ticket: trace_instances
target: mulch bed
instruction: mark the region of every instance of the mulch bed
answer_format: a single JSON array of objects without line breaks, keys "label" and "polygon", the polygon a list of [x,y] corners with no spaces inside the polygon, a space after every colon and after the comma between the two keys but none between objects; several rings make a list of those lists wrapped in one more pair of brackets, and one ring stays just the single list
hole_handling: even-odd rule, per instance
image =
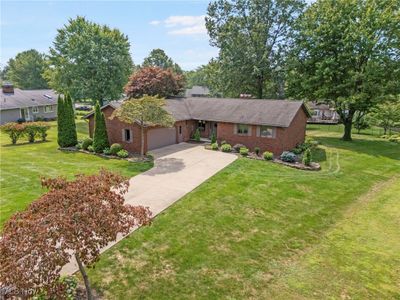
[{"label": "mulch bed", "polygon": [[149,156],[144,157],[144,158],[139,155],[134,155],[136,154],[129,153],[129,155],[127,158],[123,158],[113,155],[106,155],[103,153],[96,153],[81,149],[77,149],[76,147],[60,147],[59,150],[69,152],[79,152],[98,156],[103,158],[125,160],[131,162],[149,162],[153,160],[153,158]]},{"label": "mulch bed", "polygon": [[[302,163],[297,161],[293,163],[285,162],[279,159],[274,158],[276,159],[270,160],[270,162],[281,164],[285,166],[286,166],[297,169],[311,171],[317,171],[321,170],[321,168],[320,164],[315,162],[311,162],[310,166],[307,166]],[[238,153],[234,151],[230,152],[239,155],[237,156],[245,157],[251,159],[267,161],[261,156],[257,156],[254,152],[249,152],[248,156],[243,156]],[[211,149],[211,145],[207,145],[204,147],[208,150],[215,151],[221,151],[219,150],[215,150]]]}]

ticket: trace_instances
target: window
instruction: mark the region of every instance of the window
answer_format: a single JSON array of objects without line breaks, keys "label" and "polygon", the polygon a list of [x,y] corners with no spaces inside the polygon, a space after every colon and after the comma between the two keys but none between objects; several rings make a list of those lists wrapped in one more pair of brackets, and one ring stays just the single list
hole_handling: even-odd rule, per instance
[{"label": "window", "polygon": [[237,129],[236,133],[239,135],[249,135],[249,126],[245,124],[237,124]]},{"label": "window", "polygon": [[179,126],[179,134],[182,134],[182,126]]},{"label": "window", "polygon": [[260,136],[263,137],[274,138],[275,136],[275,128],[266,126],[260,126]]},{"label": "window", "polygon": [[51,105],[46,105],[44,108],[44,112],[46,113],[53,112],[53,106]]},{"label": "window", "polygon": [[35,114],[39,112],[39,108],[36,106],[37,107],[32,107],[32,113],[34,113]]},{"label": "window", "polygon": [[123,141],[127,142],[131,142],[132,141],[132,137],[131,130],[129,129],[123,129]]}]

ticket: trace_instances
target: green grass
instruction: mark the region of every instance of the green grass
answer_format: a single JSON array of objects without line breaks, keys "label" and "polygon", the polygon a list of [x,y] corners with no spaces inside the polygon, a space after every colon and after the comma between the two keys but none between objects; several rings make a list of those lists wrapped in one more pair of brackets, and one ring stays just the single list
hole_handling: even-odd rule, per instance
[{"label": "green grass", "polygon": [[[338,138],[342,133],[311,127],[308,133],[323,143],[313,156],[321,163],[323,171],[317,172],[300,171],[271,163],[241,158],[217,174],[156,218],[150,227],[142,228],[106,252],[89,274],[94,286],[105,298],[114,299],[207,299],[280,298],[284,299],[315,298],[341,298],[345,292],[345,297],[379,299],[392,297],[399,294],[400,238],[398,232],[400,215],[399,202],[395,197],[398,190],[398,181],[394,181],[384,193],[379,188],[370,204],[359,205],[373,186],[378,187],[400,173],[400,145],[365,135],[355,136],[354,142],[342,142]],[[354,224],[348,213],[349,209],[355,212],[358,221]],[[372,219],[374,223],[370,237],[368,224]],[[387,245],[378,247],[388,239]]]},{"label": "green grass", "polygon": [[[30,144],[26,142],[26,138],[22,140],[16,145],[10,145],[10,141],[7,135],[0,133],[0,160],[1,168],[0,181],[1,187],[0,200],[0,229],[9,217],[17,211],[23,210],[26,206],[45,192],[40,185],[40,177],[43,176],[49,177],[64,176],[71,178],[76,174],[83,173],[88,174],[97,172],[101,167],[118,172],[129,177],[133,176],[150,168],[151,163],[132,163],[125,161],[101,158],[96,156],[80,153],[68,153],[57,150],[56,125],[52,122],[52,126],[49,131],[48,142]],[[80,138],[86,137],[88,133],[87,123],[80,119],[77,123],[78,134]]]}]

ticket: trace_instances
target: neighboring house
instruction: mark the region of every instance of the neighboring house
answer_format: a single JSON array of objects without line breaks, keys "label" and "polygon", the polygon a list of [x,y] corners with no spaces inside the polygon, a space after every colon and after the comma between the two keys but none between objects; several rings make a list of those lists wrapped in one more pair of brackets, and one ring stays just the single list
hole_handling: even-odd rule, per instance
[{"label": "neighboring house", "polygon": [[185,97],[207,97],[210,95],[210,91],[207,87],[203,86],[194,86],[190,89],[187,89],[185,93]]},{"label": "neighboring house", "polygon": [[18,88],[14,88],[12,84],[5,83],[2,86],[0,104],[0,124],[11,122],[16,122],[20,120],[30,121],[41,120],[51,120],[56,118],[57,114],[57,96],[54,91],[49,89],[41,90],[22,90]]},{"label": "neighboring house", "polygon": [[[203,137],[208,139],[214,131],[219,142],[225,141],[233,146],[239,143],[253,150],[258,147],[263,151],[268,150],[279,156],[283,151],[292,149],[298,144],[304,142],[307,119],[311,116],[305,105],[300,101],[211,98],[210,98],[193,98],[178,98],[166,99],[166,109],[176,120],[174,127],[170,128],[156,127],[149,127],[145,129],[144,144],[145,151],[177,143],[189,141],[198,127]],[[141,144],[141,131],[139,126],[135,123],[130,124],[122,122],[116,118],[112,120],[109,119],[114,110],[122,105],[120,100],[109,103],[101,108],[106,118],[106,125],[110,144],[119,143],[127,150],[131,152],[140,152]],[[84,117],[89,120],[89,135],[93,136],[94,120],[93,112]]]},{"label": "neighboring house", "polygon": [[337,124],[339,120],[339,116],[335,109],[328,105],[328,104],[313,102],[306,103],[310,109],[312,114],[311,118],[308,119],[308,123],[322,123],[333,124]]}]

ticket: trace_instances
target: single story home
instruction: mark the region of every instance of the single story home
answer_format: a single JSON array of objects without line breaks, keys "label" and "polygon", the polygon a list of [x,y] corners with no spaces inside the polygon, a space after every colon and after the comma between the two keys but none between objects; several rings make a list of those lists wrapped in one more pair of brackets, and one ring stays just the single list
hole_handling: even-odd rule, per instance
[{"label": "single story home", "polygon": [[315,101],[307,103],[307,104],[310,109],[312,114],[308,121],[308,123],[320,124],[337,124],[339,121],[339,116],[335,109],[329,105],[324,103],[319,103]]},{"label": "single story home", "polygon": [[[194,98],[176,98],[166,99],[166,109],[176,120],[174,127],[170,128],[158,127],[149,127],[145,129],[144,146],[146,152],[150,150],[177,143],[189,141],[198,127],[202,137],[209,138],[214,132],[219,143],[225,141],[233,146],[237,144],[242,144],[252,150],[257,146],[263,151],[270,151],[279,156],[283,151],[292,149],[298,144],[304,142],[307,120],[311,115],[302,101],[212,98],[192,97]],[[113,101],[100,108],[105,116],[108,135],[110,144],[119,143],[127,150],[131,152],[140,152],[141,144],[141,129],[136,123],[125,123],[115,118],[111,121],[110,117],[114,110],[121,106],[122,101]],[[94,111],[86,116],[89,121],[89,134],[93,137],[94,123]]]},{"label": "single story home", "polygon": [[22,90],[18,88],[14,88],[12,84],[4,83],[2,86],[0,104],[0,124],[11,122],[16,122],[22,120],[28,121],[45,120],[49,120],[56,119],[57,115],[57,95],[52,89],[32,90]]}]

